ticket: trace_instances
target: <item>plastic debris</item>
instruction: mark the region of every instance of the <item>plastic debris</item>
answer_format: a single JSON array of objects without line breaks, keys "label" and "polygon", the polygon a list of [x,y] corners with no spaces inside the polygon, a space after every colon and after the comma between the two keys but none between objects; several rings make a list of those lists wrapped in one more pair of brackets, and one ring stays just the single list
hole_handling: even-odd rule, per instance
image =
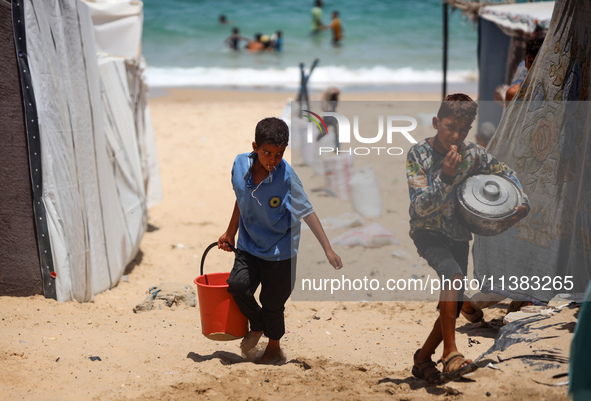
[{"label": "plastic debris", "polygon": [[371,224],[348,231],[332,239],[331,241],[334,245],[347,246],[352,246],[359,245],[370,248],[375,248],[398,243],[393,234],[381,225],[378,223],[371,223]]},{"label": "plastic debris", "polygon": [[182,304],[190,307],[194,307],[197,305],[196,292],[193,287],[186,284],[174,283],[161,283],[160,285],[151,287],[148,291],[148,294],[143,302],[137,305],[133,309],[134,313],[149,311],[156,308],[161,309],[165,306],[170,308],[174,305],[180,305]]}]

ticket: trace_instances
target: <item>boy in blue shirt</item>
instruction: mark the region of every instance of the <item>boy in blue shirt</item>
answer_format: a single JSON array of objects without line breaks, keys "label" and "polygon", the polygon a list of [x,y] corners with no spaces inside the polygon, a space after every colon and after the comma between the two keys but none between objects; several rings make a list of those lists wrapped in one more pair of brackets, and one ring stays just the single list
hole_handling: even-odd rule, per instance
[{"label": "boy in blue shirt", "polygon": [[[267,364],[278,363],[281,359],[280,339],[285,334],[284,305],[292,292],[295,282],[295,268],[300,236],[300,218],[304,220],[320,243],[330,264],[336,269],[342,268],[341,259],[333,250],[296,174],[283,158],[289,137],[289,130],[284,121],[276,118],[265,118],[256,125],[253,152],[237,155],[232,170],[232,182],[236,197],[235,207],[227,230],[218,240],[218,248],[231,252],[229,244],[235,245],[235,234],[239,232],[234,265],[228,280],[229,291],[245,316],[250,320],[250,330],[241,342],[241,349],[245,354],[254,348],[263,334],[269,338],[269,342],[259,362]],[[261,284],[260,304],[255,300],[254,293]]]},{"label": "boy in blue shirt", "polygon": [[[463,280],[467,273],[469,242],[472,238],[470,231],[463,226],[455,212],[457,201],[456,186],[469,176],[479,174],[493,174],[502,175],[512,180],[521,188],[519,181],[513,170],[497,159],[480,146],[465,140],[477,113],[478,105],[468,96],[461,93],[446,96],[432,122],[437,134],[418,143],[409,150],[407,158],[407,177],[411,202],[410,209],[410,233],[418,252],[438,274],[440,278],[448,281],[442,283],[439,306],[439,316],[422,348],[414,354],[413,376],[426,379],[430,383],[438,383],[444,380],[454,380],[476,369],[476,365],[457,350],[455,339],[455,324],[462,307],[463,287],[458,290],[451,284],[456,280]],[[523,192],[523,204],[517,207],[515,213],[500,223],[508,228],[527,215],[529,208],[529,200]],[[443,376],[438,369],[431,356],[443,341]]]}]

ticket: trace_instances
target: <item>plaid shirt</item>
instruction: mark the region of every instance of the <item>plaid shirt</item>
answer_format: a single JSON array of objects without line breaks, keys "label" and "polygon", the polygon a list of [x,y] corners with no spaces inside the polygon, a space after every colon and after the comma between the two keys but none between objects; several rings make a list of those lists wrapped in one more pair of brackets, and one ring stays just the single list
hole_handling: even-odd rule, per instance
[{"label": "plaid shirt", "polygon": [[[418,229],[425,229],[436,230],[457,241],[468,241],[472,239],[472,233],[463,226],[456,216],[455,209],[458,202],[456,192],[457,185],[469,176],[481,174],[491,174],[502,175],[514,181],[521,190],[521,185],[514,171],[506,165],[499,161],[484,148],[476,144],[465,141],[458,150],[462,157],[455,177],[450,177],[442,174],[443,163],[445,156],[436,152],[426,139],[415,145],[408,151],[406,168],[411,204],[409,209],[410,217],[410,237]],[[529,207],[528,197],[523,192],[523,203]]]}]

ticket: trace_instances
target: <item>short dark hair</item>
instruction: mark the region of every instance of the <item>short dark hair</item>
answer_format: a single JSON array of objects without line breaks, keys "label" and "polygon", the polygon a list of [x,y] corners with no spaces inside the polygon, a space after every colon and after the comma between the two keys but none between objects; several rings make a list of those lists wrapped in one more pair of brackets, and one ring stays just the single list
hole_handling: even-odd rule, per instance
[{"label": "short dark hair", "polygon": [[259,121],[255,129],[255,143],[259,146],[265,144],[269,144],[275,146],[287,146],[289,141],[289,129],[286,123],[281,119],[273,117],[269,117]]},{"label": "short dark hair", "polygon": [[530,39],[526,42],[525,51],[526,55],[536,57],[544,41],[544,37],[537,37]]},{"label": "short dark hair", "polygon": [[477,113],[478,107],[477,103],[467,95],[459,93],[447,95],[441,104],[436,117],[441,120],[446,117],[454,116],[468,119],[472,122],[475,118]]}]

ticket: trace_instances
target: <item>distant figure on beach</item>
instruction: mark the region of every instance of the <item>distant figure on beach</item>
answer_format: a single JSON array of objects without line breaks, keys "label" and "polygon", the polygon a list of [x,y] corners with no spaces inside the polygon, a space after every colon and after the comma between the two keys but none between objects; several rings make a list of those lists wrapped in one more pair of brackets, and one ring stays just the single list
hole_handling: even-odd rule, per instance
[{"label": "distant figure on beach", "polygon": [[228,21],[226,15],[223,14],[219,16],[218,20],[219,24],[226,25],[232,23],[232,21]]},{"label": "distant figure on beach", "polygon": [[323,6],[322,0],[315,0],[315,4],[312,10],[311,9],[311,14],[312,20],[310,29],[312,34],[318,34],[321,30],[326,28],[322,22],[322,4]]},{"label": "distant figure on beach", "polygon": [[271,49],[275,51],[280,52],[282,51],[283,40],[282,35],[282,31],[276,31],[271,37]]},{"label": "distant figure on beach", "polygon": [[225,43],[233,50],[240,50],[240,41],[244,41],[248,43],[251,41],[247,38],[240,35],[240,33],[239,28],[235,27],[232,30],[232,35],[225,39]]},{"label": "distant figure on beach", "polygon": [[525,48],[525,59],[518,66],[510,85],[503,84],[496,87],[494,93],[494,100],[496,101],[504,107],[506,107],[507,103],[511,101],[517,93],[529,70],[536,56],[539,51],[544,40],[544,36],[537,36],[527,40]]},{"label": "distant figure on beach", "polygon": [[[321,96],[321,107],[322,111],[327,112],[335,112],[338,104],[339,99],[340,91],[337,87],[333,86],[328,86],[323,92]],[[334,144],[335,148],[339,148],[338,133],[338,122],[335,117],[331,116],[325,116],[324,119],[327,127],[327,131],[330,131],[334,134],[335,138],[334,137],[335,143]],[[316,138],[317,142],[330,132],[323,132],[321,131]]]},{"label": "distant figure on beach", "polygon": [[[536,57],[543,43],[544,39],[543,37],[537,37],[531,39],[527,41],[525,49],[525,57],[524,64],[525,68],[528,72]],[[520,87],[523,81],[514,84],[508,88],[505,97],[505,101],[509,102],[514,98],[518,91]]]},{"label": "distant figure on beach", "polygon": [[476,143],[482,147],[486,147],[492,138],[496,131],[495,125],[491,121],[487,121],[482,123],[479,128],[476,134]]},{"label": "distant figure on beach", "polygon": [[332,32],[332,42],[333,46],[340,46],[340,41],[342,40],[343,36],[343,30],[338,11],[333,11],[331,17],[332,15],[332,20],[329,26],[331,28]]},{"label": "distant figure on beach", "polygon": [[264,50],[270,51],[268,50],[273,50],[272,47],[271,35],[263,34],[260,40],[262,44],[263,42]]},{"label": "distant figure on beach", "polygon": [[[484,174],[504,175],[522,189],[514,171],[481,147],[465,140],[477,113],[478,105],[466,94],[451,94],[445,98],[432,122],[436,135],[413,145],[408,152],[406,168],[411,204],[409,209],[410,219],[410,235],[419,253],[438,274],[440,280],[439,315],[422,347],[414,353],[412,375],[427,380],[430,384],[459,379],[464,375],[477,369],[477,365],[458,351],[455,339],[456,320],[462,310],[464,286],[463,281],[466,276],[469,256],[469,242],[473,235],[461,222],[456,212],[457,199],[455,195],[457,186],[467,175]],[[517,207],[514,214],[503,220],[503,226],[510,227],[528,214],[530,206],[527,196],[523,193],[523,204]],[[431,357],[443,341],[442,359],[443,373],[439,371]]]},{"label": "distant figure on beach", "polygon": [[252,52],[256,52],[261,51],[265,49],[265,45],[262,41],[262,34],[257,32],[254,36],[254,40],[251,40],[248,42],[247,49]]},{"label": "distant figure on beach", "polygon": [[[333,250],[320,222],[310,203],[298,177],[291,167],[283,158],[289,139],[289,128],[283,120],[272,117],[261,120],[256,126],[252,152],[237,155],[232,168],[232,183],[236,198],[235,204],[228,228],[218,239],[218,248],[231,252],[230,244],[235,246],[235,261],[228,280],[228,291],[233,297],[242,313],[247,317],[250,323],[250,330],[242,340],[240,347],[245,357],[255,348],[263,334],[269,339],[265,351],[257,363],[272,364],[281,362],[284,357],[280,347],[280,340],[285,333],[285,305],[295,285],[296,264],[301,226],[300,219],[304,220],[320,244],[330,265],[337,269],[342,267],[341,259]],[[259,304],[254,296],[260,284]],[[237,244],[234,238],[239,233]]]}]

